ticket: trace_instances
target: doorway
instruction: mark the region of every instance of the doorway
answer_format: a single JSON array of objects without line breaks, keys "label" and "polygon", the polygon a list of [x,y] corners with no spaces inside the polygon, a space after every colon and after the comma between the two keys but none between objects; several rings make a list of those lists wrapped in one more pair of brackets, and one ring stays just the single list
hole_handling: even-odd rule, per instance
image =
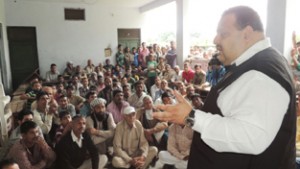
[{"label": "doorway", "polygon": [[12,77],[13,89],[16,90],[20,84],[24,82],[29,76],[39,68],[38,59],[37,45],[36,36],[36,28],[34,27],[7,27],[8,40],[10,57],[10,61]]},{"label": "doorway", "polygon": [[121,44],[124,48],[126,47],[130,47],[128,48],[132,49],[132,47],[136,47],[136,48],[140,46],[140,42],[141,36],[140,29],[118,29],[118,44]]}]

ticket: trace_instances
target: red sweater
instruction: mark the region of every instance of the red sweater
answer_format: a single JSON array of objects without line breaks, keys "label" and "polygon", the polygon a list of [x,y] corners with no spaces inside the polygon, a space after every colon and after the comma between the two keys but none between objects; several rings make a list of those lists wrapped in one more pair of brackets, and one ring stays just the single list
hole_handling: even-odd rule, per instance
[{"label": "red sweater", "polygon": [[182,73],[182,77],[185,81],[186,80],[187,83],[191,83],[189,82],[194,78],[194,74],[195,74],[193,70],[189,69],[188,71],[183,71]]}]

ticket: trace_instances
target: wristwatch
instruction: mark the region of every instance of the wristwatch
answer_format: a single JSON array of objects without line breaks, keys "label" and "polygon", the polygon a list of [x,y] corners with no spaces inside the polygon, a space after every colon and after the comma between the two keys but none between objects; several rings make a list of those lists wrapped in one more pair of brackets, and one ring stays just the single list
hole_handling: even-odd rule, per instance
[{"label": "wristwatch", "polygon": [[185,117],[184,121],[185,125],[191,128],[192,126],[193,128],[194,123],[195,111],[196,110],[192,109],[188,116]]}]

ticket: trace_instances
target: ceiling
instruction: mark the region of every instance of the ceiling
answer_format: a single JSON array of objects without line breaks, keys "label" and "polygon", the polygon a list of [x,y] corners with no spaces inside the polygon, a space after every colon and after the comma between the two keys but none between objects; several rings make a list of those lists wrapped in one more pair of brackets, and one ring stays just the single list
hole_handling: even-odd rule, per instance
[{"label": "ceiling", "polygon": [[88,4],[101,3],[109,5],[121,6],[134,8],[138,8],[143,6],[156,0],[25,0],[27,1],[31,1],[48,2],[59,2],[76,3],[81,3]]},{"label": "ceiling", "polygon": [[133,7],[138,8],[154,1],[156,0],[96,0],[98,1],[109,4],[117,4],[121,6],[129,7]]}]

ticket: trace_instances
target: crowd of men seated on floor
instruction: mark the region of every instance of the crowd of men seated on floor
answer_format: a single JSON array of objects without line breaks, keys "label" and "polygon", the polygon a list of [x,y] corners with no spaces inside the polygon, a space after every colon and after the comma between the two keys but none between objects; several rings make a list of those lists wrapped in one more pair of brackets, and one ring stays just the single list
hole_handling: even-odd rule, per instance
[{"label": "crowd of men seated on floor", "polygon": [[210,59],[208,72],[203,71],[200,65],[196,65],[191,69],[189,61],[185,62],[183,70],[176,64],[176,52],[175,43],[171,42],[170,49],[164,53],[157,52],[157,45],[147,47],[144,42],[139,50],[134,48],[130,51],[127,47],[123,50],[121,44],[116,55],[116,65],[112,65],[109,59],[97,66],[89,59],[83,70],[80,65],[74,67],[72,61],[68,62],[62,74],[57,71],[57,67],[54,63],[50,65],[50,69],[47,73],[43,81],[37,78],[32,79],[27,90],[20,98],[27,101],[23,111],[18,113],[18,127],[14,129],[7,144],[1,151],[0,158],[11,158],[19,164],[20,168],[65,168],[97,169],[103,168],[109,163],[116,168],[145,168],[158,163],[166,167],[186,168],[193,134],[192,128],[157,120],[152,117],[152,113],[157,111],[154,105],[161,104],[175,104],[176,100],[173,95],[173,90],[177,89],[196,109],[201,109],[203,102],[201,92],[204,86],[216,85],[222,78],[226,70],[214,56]]}]

